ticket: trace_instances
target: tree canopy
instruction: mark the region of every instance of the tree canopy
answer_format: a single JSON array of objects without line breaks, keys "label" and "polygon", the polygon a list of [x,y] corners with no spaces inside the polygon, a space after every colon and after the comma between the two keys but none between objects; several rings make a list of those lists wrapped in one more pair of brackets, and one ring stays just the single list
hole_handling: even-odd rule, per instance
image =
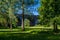
[{"label": "tree canopy", "polygon": [[[59,20],[60,16],[60,0],[41,0],[41,7],[39,9],[41,17],[41,23],[45,25],[47,24],[52,25],[54,25],[55,28],[56,27],[57,28],[55,25],[56,25],[59,23],[60,25],[60,20],[59,22],[60,18]],[[55,24],[55,23],[56,23],[57,24]]]}]

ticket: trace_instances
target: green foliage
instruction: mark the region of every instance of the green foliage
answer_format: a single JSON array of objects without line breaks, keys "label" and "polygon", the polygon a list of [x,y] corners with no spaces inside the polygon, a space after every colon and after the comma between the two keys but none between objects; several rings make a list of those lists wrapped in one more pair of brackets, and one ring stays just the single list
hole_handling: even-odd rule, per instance
[{"label": "green foliage", "polygon": [[[15,12],[15,7],[14,7],[15,3],[17,3],[17,2],[21,3],[21,5],[19,6],[20,9],[22,7],[22,0],[0,0],[0,24],[4,26],[8,26],[8,24],[13,24],[15,26],[18,20],[17,19],[16,16],[14,15],[14,12]],[[32,5],[34,3],[34,0],[29,0],[31,3],[28,4],[28,3],[27,4],[25,3],[24,5],[27,6],[27,5]],[[27,0],[27,1],[29,1]],[[23,0],[24,1],[24,0]],[[26,0],[25,1],[26,1]]]},{"label": "green foliage", "polygon": [[[41,0],[41,7],[39,8],[40,18],[41,19],[41,22],[42,24],[50,24],[51,23],[51,20],[53,22],[52,20],[58,20],[58,19],[54,19],[58,17],[59,18],[60,15],[60,1],[59,0]],[[59,22],[59,21],[56,21]],[[60,19],[59,19],[60,20]]]},{"label": "green foliage", "polygon": [[0,29],[0,40],[60,40],[60,32],[58,33],[53,33],[51,30],[53,29],[47,28],[45,27],[44,29],[36,28],[26,28],[26,30],[22,32],[20,29],[13,29],[12,31],[9,29]]},{"label": "green foliage", "polygon": [[27,19],[25,19],[24,22],[25,26],[27,27],[31,26],[29,25],[30,23],[31,22]]},{"label": "green foliage", "polygon": [[[16,25],[17,19],[15,15],[14,16],[14,11],[13,6],[15,1],[13,0],[14,1],[10,0],[0,0],[0,24],[3,24],[4,27],[5,25],[8,26],[9,22],[12,22],[10,23]],[[12,21],[10,21],[10,20],[11,20]]]}]

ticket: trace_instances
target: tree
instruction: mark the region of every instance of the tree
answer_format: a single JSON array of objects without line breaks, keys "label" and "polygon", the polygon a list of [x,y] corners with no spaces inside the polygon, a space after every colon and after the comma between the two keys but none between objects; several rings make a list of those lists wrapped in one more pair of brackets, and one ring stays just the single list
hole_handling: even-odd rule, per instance
[{"label": "tree", "polygon": [[[13,6],[15,1],[13,0],[0,0],[1,1],[0,5],[1,3],[1,9],[0,7],[1,10],[0,11],[3,17],[4,17],[3,20],[7,21],[6,22],[5,24],[7,27],[9,23],[10,26],[10,29],[12,29],[12,26],[14,19],[16,23],[16,18],[14,14],[14,10]],[[6,19],[7,20],[5,20],[5,19]],[[2,24],[3,24],[3,23],[2,22]]]},{"label": "tree", "polygon": [[24,31],[25,30],[24,25],[24,0],[22,0],[22,11],[23,9],[22,16],[22,31]]},{"label": "tree", "polygon": [[[14,13],[16,11],[14,11],[16,7],[15,6],[16,4],[17,6],[19,2],[19,7],[22,11],[22,30],[25,30],[24,25],[24,12],[26,11],[27,7],[27,6],[31,5],[35,5],[37,2],[34,4],[35,1],[33,0],[0,0],[1,8],[0,7],[1,10],[0,11],[3,13],[6,13],[7,17],[6,18],[8,24],[10,24],[10,28],[12,28],[12,20],[15,18],[11,16],[15,16]],[[2,12],[2,11],[3,11],[4,12]],[[16,21],[15,20],[15,22],[16,22]]]},{"label": "tree", "polygon": [[[23,1],[25,0],[22,0],[22,11],[23,9],[22,16],[22,30],[24,31],[25,30],[24,25],[24,6],[27,6],[28,4],[28,2],[25,4],[25,1],[28,1],[28,0]],[[33,4],[34,0],[29,0],[30,4],[29,2],[29,5]]]},{"label": "tree", "polygon": [[[41,15],[42,15],[43,19],[42,19],[43,24],[49,24],[49,23],[53,23],[54,31],[57,32],[58,28],[57,28],[57,24],[58,24],[57,22],[59,21],[56,21],[56,20],[60,20],[60,19],[56,19],[57,16],[59,18],[60,15],[60,5],[59,4],[60,4],[60,0],[41,0],[41,6],[39,10]],[[52,20],[53,20],[53,21]],[[52,22],[51,22],[52,21]]]}]

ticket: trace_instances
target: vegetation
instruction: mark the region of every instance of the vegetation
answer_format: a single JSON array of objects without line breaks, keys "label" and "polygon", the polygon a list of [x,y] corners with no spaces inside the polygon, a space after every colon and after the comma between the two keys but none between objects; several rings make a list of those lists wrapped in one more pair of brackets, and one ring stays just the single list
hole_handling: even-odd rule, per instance
[{"label": "vegetation", "polygon": [[[19,7],[20,9],[22,9],[23,12],[22,12],[22,30],[24,30],[24,10],[27,9],[25,7],[27,7],[27,5],[32,5],[34,1],[33,0],[29,0],[29,2],[26,2],[24,0],[0,0],[0,5],[2,6],[0,7],[0,14],[2,14],[1,16],[3,16],[3,17],[0,17],[1,21],[0,23],[2,25],[2,24],[5,24],[3,26],[6,25],[7,27],[10,26],[10,29],[12,29],[12,25],[15,25],[15,27],[17,22],[19,21],[17,19],[14,12],[15,12],[15,6],[14,5],[18,5],[14,3],[20,3],[20,6]],[[28,4],[28,3],[30,3]],[[3,18],[3,17],[5,17]],[[26,0],[27,1],[27,0]],[[4,15],[5,14],[5,15]],[[3,23],[4,22],[4,23]]]},{"label": "vegetation", "polygon": [[13,29],[11,32],[10,29],[0,29],[0,40],[60,40],[60,31],[59,33],[55,33],[52,31],[52,27],[31,27],[29,28],[29,27],[24,29],[26,30],[22,32],[20,29]]},{"label": "vegetation", "polygon": [[[26,1],[22,0],[0,0],[0,40],[60,40],[60,29],[59,31],[60,27],[60,0],[41,0],[41,5],[38,9],[40,15],[38,17],[39,21],[38,19],[38,24],[36,26],[32,26],[30,27],[28,23],[30,22],[28,20],[24,20],[24,11],[27,11],[24,9],[28,9],[24,7],[27,7],[27,5],[33,5],[34,4],[34,0],[24,0]],[[14,14],[15,12],[15,3],[20,3],[20,7],[19,5],[18,8],[22,9],[22,26],[16,26],[18,21],[16,15]],[[30,17],[29,19],[31,19]],[[45,27],[44,28],[44,26],[45,26]],[[46,28],[46,26],[47,26],[47,27]],[[10,29],[9,30],[9,28],[10,28]],[[13,28],[13,29],[12,30],[12,28]]]},{"label": "vegetation", "polygon": [[[60,4],[59,0],[41,0],[41,6],[39,10],[41,15],[40,19],[42,20],[40,20],[43,25],[53,25],[55,33],[56,31],[57,33],[58,28],[57,27],[58,24],[59,26],[60,22],[60,21],[57,20],[60,20],[59,17],[60,19],[60,13],[59,9],[60,11],[59,7],[60,9],[59,5],[60,7],[59,3]],[[58,23],[59,21],[59,24]]]}]

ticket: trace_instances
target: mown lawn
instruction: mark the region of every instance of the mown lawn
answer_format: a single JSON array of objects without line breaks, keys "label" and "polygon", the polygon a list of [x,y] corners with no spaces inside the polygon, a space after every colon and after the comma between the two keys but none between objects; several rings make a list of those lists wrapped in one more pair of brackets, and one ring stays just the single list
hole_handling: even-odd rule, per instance
[{"label": "mown lawn", "polygon": [[25,31],[21,31],[21,29],[12,29],[12,31],[9,30],[11,29],[0,29],[0,40],[60,40],[60,31],[59,33],[55,33],[51,30],[53,29],[49,27],[27,27],[26,26]]}]

